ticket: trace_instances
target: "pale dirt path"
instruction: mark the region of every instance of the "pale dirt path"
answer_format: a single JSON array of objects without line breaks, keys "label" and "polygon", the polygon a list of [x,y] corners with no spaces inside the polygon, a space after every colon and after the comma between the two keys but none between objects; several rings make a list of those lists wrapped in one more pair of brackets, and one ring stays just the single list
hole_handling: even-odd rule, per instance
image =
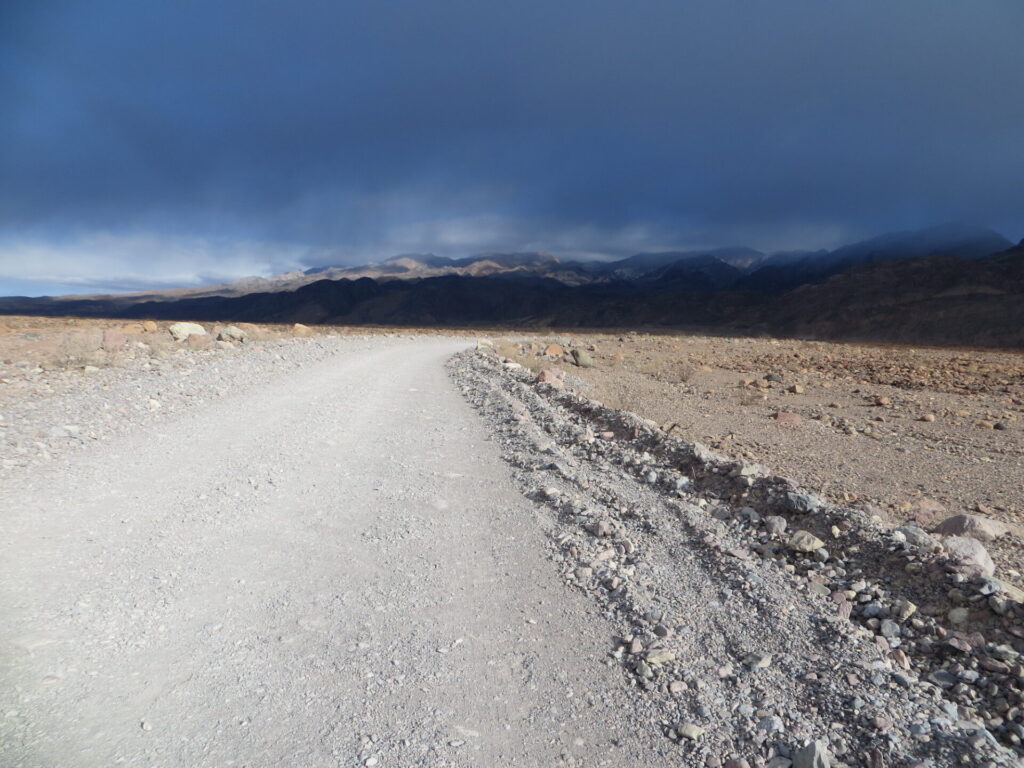
[{"label": "pale dirt path", "polygon": [[586,597],[563,586],[545,554],[544,522],[512,485],[496,447],[444,374],[443,361],[465,342],[414,339],[349,353],[192,411],[153,430],[135,432],[76,453],[61,464],[10,478],[0,492],[0,760],[4,766],[349,766],[656,765],[679,761],[653,724],[637,720],[620,670],[603,665],[611,629]]}]

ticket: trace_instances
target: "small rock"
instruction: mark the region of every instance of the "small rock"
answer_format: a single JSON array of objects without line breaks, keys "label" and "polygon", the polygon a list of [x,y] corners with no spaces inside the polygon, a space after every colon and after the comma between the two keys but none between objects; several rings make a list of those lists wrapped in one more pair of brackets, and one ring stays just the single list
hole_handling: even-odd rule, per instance
[{"label": "small rock", "polygon": [[954,635],[945,639],[945,645],[961,653],[969,654],[972,650],[971,645],[962,637],[958,635]]},{"label": "small rock", "polygon": [[772,654],[751,653],[744,658],[744,664],[752,668],[758,668],[760,669],[769,667],[771,664],[773,659]]},{"label": "small rock", "polygon": [[969,610],[964,607],[958,607],[950,610],[947,616],[950,623],[956,625],[960,625],[966,623],[969,618]]},{"label": "small rock", "polygon": [[248,338],[248,334],[242,329],[235,325],[230,325],[222,329],[218,334],[218,340],[223,341],[241,342],[246,340]]},{"label": "small rock", "polygon": [[790,509],[799,513],[816,513],[820,512],[825,508],[825,504],[820,497],[812,493],[792,491],[787,493],[787,499]]},{"label": "small rock", "polygon": [[647,652],[646,657],[647,662],[651,664],[658,665],[668,663],[676,659],[676,655],[674,651],[667,649],[653,649]]},{"label": "small rock", "polygon": [[1024,590],[1010,583],[1003,581],[1001,584],[1001,589],[1008,599],[1018,603],[1024,603]]},{"label": "small rock", "polygon": [[778,411],[772,416],[778,423],[796,426],[802,423],[802,417],[797,413],[786,411]]},{"label": "small rock", "polygon": [[168,327],[168,331],[176,341],[182,341],[186,340],[191,336],[204,336],[208,334],[203,326],[197,323],[183,322],[177,322]]},{"label": "small rock", "polygon": [[780,535],[787,529],[787,520],[781,516],[772,515],[764,517],[764,523],[766,531],[771,535]]},{"label": "small rock", "polygon": [[930,551],[937,546],[936,540],[923,529],[914,525],[906,525],[895,529],[903,535],[906,541],[914,546]]},{"label": "small rock", "polygon": [[930,525],[941,516],[946,514],[947,510],[943,504],[937,500],[925,497],[919,500],[911,507],[911,516],[915,522],[921,525]]},{"label": "small rock", "polygon": [[546,383],[559,388],[564,386],[564,372],[551,369],[543,369],[538,375],[535,380],[536,383]]},{"label": "small rock", "polygon": [[814,742],[796,750],[792,756],[792,764],[793,768],[831,768],[831,763],[826,749],[823,743],[819,741]]},{"label": "small rock", "polygon": [[687,723],[676,727],[676,731],[680,738],[684,738],[690,740],[696,740],[703,736],[705,732],[703,728],[691,723]]},{"label": "small rock", "polygon": [[985,547],[977,539],[961,536],[955,536],[944,540],[943,545],[949,557],[963,569],[972,575],[990,577],[994,575],[995,566]]},{"label": "small rock", "polygon": [[899,620],[905,620],[911,617],[917,610],[917,606],[911,601],[904,599],[899,599],[894,605],[894,613]]},{"label": "small rock", "polygon": [[880,633],[883,637],[890,638],[900,637],[902,633],[902,630],[899,624],[891,619],[885,619],[881,621],[880,628]]},{"label": "small rock", "polygon": [[577,367],[584,368],[589,368],[594,366],[593,359],[587,351],[580,349],[573,349],[572,354],[573,360]]},{"label": "small rock", "polygon": [[809,553],[824,547],[824,542],[809,532],[804,530],[798,530],[789,538],[788,547],[793,551],[805,553]]}]

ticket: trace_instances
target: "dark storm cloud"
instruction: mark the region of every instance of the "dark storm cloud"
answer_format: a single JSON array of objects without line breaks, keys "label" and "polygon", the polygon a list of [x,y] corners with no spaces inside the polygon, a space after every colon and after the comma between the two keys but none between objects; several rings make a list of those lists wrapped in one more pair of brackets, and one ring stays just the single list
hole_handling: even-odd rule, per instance
[{"label": "dark storm cloud", "polygon": [[[829,245],[836,238],[957,219],[988,224],[1015,238],[1024,234],[1024,72],[1018,54],[1024,7],[1018,0],[967,3],[937,0],[899,2],[579,0],[510,3],[394,0],[367,2],[55,2],[16,0],[0,7],[0,260],[0,274],[37,278],[68,252],[102,271],[96,237],[123,238],[108,246],[110,269],[127,279],[167,276],[160,253],[171,253],[195,275],[213,270],[225,243],[236,260],[240,243],[260,243],[236,268],[262,270],[418,250],[465,253],[488,248],[535,248],[576,252],[743,242],[760,247]],[[30,252],[41,267],[32,275],[9,267]]]}]

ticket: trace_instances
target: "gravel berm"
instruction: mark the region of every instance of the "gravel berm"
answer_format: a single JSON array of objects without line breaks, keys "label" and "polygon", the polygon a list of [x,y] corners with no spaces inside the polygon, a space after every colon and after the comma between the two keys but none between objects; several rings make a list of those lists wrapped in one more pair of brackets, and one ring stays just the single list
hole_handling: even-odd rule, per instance
[{"label": "gravel berm", "polygon": [[451,375],[494,431],[522,493],[544,508],[551,555],[568,587],[592,599],[617,629],[605,642],[643,718],[679,747],[676,759],[682,765],[738,766],[1002,766],[1021,765],[1022,646],[1024,606],[1002,594],[999,581],[974,574],[921,530],[889,530],[863,511],[836,507],[761,466],[716,455],[699,444],[683,442],[633,414],[609,408],[574,391],[572,378],[545,372],[538,375],[501,356],[484,340],[476,351],[459,354],[449,364]]}]

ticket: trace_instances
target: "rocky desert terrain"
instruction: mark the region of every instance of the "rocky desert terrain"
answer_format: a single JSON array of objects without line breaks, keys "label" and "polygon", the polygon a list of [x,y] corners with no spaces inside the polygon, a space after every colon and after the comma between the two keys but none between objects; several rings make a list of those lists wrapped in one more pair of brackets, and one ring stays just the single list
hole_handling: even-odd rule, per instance
[{"label": "rocky desert terrain", "polygon": [[1024,752],[1024,596],[1020,574],[1022,358],[1014,353],[628,333],[521,335],[320,327],[8,318],[0,335],[0,481],[3,503],[0,761],[7,765],[424,765],[706,766],[710,768],[927,768],[1020,765]]},{"label": "rocky desert terrain", "polygon": [[[1024,356],[1021,352],[854,344],[681,335],[604,334],[557,337],[499,344],[501,350],[537,372],[546,368],[571,373],[585,393],[609,406],[639,413],[687,440],[697,441],[734,458],[759,462],[838,503],[862,507],[893,525],[907,523],[929,528],[961,512],[988,518],[1003,534],[989,543],[1005,578],[1022,586],[1024,503]],[[591,365],[576,366],[572,350],[586,350]]]}]

